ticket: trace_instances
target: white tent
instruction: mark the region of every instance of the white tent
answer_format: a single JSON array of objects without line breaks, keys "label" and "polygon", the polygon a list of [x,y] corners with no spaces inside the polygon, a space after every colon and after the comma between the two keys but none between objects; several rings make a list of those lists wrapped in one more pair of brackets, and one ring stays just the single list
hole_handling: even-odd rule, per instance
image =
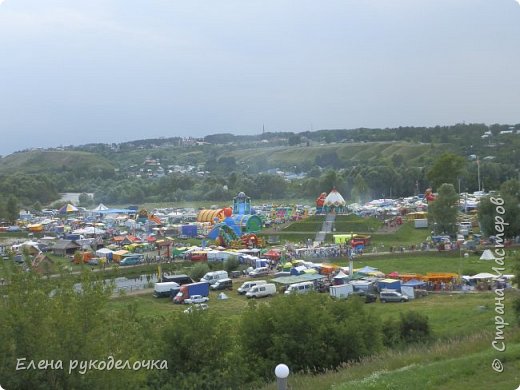
[{"label": "white tent", "polygon": [[334,275],[334,279],[341,279],[348,278],[348,274],[347,276],[343,271],[340,271],[335,277]]},{"label": "white tent", "polygon": [[88,226],[82,229],[77,229],[72,232],[72,234],[89,235],[102,235],[106,233],[106,231],[102,229],[93,227],[94,226]]},{"label": "white tent", "polygon": [[483,272],[485,273],[481,273],[471,276],[471,279],[492,279],[497,277],[497,275],[489,273],[487,273]]},{"label": "white tent", "polygon": [[221,292],[217,297],[217,299],[222,300],[224,300],[229,299],[227,295],[225,293]]},{"label": "white tent", "polygon": [[99,257],[108,257],[108,255],[113,253],[113,251],[107,248],[101,248],[96,251],[96,256]]},{"label": "white tent", "polygon": [[480,260],[495,260],[495,258],[493,254],[490,249],[485,249],[480,258]]},{"label": "white tent", "polygon": [[108,210],[108,206],[107,208],[104,204],[100,203],[98,206],[91,210],[95,212]]}]

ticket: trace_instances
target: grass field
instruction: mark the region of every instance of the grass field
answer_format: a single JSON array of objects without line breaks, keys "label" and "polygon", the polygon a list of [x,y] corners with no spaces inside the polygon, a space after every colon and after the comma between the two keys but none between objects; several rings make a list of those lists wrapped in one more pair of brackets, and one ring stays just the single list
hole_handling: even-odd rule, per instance
[{"label": "grass field", "polygon": [[[337,234],[350,233],[363,233],[372,232],[381,227],[382,223],[378,220],[372,217],[368,217],[364,218],[352,214],[348,215],[337,215],[334,225]],[[292,223],[282,230],[282,232],[313,232],[315,233],[321,230],[323,222],[325,221],[325,215],[315,215],[299,221]]]},{"label": "grass field", "polygon": [[[440,341],[432,345],[413,346],[402,351],[388,351],[372,358],[368,358],[361,362],[348,365],[338,370],[319,375],[291,374],[287,382],[291,389],[306,390],[390,390],[413,389],[436,390],[459,390],[474,389],[478,390],[499,389],[516,389],[520,383],[520,341],[517,328],[508,333],[508,346],[505,352],[500,353],[491,348],[492,333],[484,331],[466,337]],[[504,371],[500,373],[494,372],[490,365],[495,358],[500,358],[504,365]],[[273,384],[262,388],[262,390],[275,390],[277,385]]]},{"label": "grass field", "polygon": [[[112,299],[108,306],[112,310],[122,310],[130,304],[135,305],[138,313],[144,316],[161,316],[159,315],[175,312],[180,312],[186,309],[188,305],[181,305],[173,304],[171,298],[157,298],[153,297],[153,289],[149,289],[145,294],[124,296]],[[235,283],[235,291],[225,291],[225,294],[230,298],[226,300],[217,300],[218,292],[210,292],[209,310],[219,312],[221,315],[229,317],[238,317],[242,311],[246,308],[249,303],[248,299],[244,295],[240,295],[236,292],[236,288],[240,287],[240,283]],[[270,298],[266,298],[258,301],[261,302],[269,302]]]},{"label": "grass field", "polygon": [[[366,255],[358,256],[354,261],[354,268],[361,268],[368,265],[378,269],[382,272],[386,274],[396,271],[400,273],[415,273],[424,274],[428,272],[450,272],[457,273],[461,272],[465,275],[473,275],[482,272],[495,273],[491,268],[497,264],[493,261],[489,261],[479,260],[479,256],[475,255],[471,255],[467,257],[460,256],[458,252],[454,253],[420,252],[406,252],[403,254],[398,253],[394,254]],[[506,261],[504,273],[512,273],[512,263]],[[339,265],[347,265],[346,259],[344,262],[338,262]]]},{"label": "grass field", "polygon": [[426,229],[416,229],[411,221],[403,224],[397,231],[390,233],[383,233],[377,232],[372,234],[371,246],[375,246],[379,247],[383,244],[387,249],[391,246],[396,247],[414,245],[418,245],[425,241],[428,236],[430,236],[430,232]]},{"label": "grass field", "polygon": [[[405,303],[383,304],[379,302],[365,305],[365,308],[384,320],[388,318],[398,318],[399,314],[409,311],[416,311],[428,316],[433,333],[437,337],[445,338],[456,337],[486,329],[493,329],[494,314],[493,310],[494,300],[494,293],[482,293],[452,294],[431,294],[426,297]],[[156,298],[152,296],[153,290],[149,289],[145,294],[123,296],[112,299],[109,304],[109,310],[122,310],[130,304],[135,305],[137,312],[146,317],[154,317],[186,309],[187,305],[176,305],[168,298]],[[241,285],[236,282],[234,291],[224,291],[230,299],[224,300],[217,299],[218,292],[210,292],[209,309],[229,318],[238,318],[243,310],[250,304],[254,303],[267,304],[273,299],[284,299],[283,295],[272,298],[263,298],[255,301],[249,300],[243,295],[238,295],[235,289]],[[505,300],[506,304],[512,300],[512,295],[507,295]],[[513,317],[506,317],[510,322],[514,322]],[[508,314],[512,315],[512,309]]]}]

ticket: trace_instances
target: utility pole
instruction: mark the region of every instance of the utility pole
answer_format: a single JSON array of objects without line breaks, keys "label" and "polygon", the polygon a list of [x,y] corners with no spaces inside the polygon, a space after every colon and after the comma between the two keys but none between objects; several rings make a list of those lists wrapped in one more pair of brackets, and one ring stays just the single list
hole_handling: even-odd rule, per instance
[{"label": "utility pole", "polygon": [[480,163],[478,155],[477,157],[477,170],[478,186],[478,190],[480,193],[481,189],[481,185],[480,170]]}]

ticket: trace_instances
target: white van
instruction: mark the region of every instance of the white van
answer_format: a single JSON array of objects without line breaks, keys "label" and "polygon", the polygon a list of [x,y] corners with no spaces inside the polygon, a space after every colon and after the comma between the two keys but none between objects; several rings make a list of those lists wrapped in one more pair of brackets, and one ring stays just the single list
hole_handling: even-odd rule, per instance
[{"label": "white van", "polygon": [[306,293],[312,291],[314,291],[314,283],[309,281],[310,282],[302,282],[293,284],[289,286],[285,292],[285,294],[300,293]]},{"label": "white van", "polygon": [[211,272],[206,273],[200,281],[203,282],[209,283],[211,285],[215,284],[218,281],[222,279],[229,279],[227,271],[213,271]]},{"label": "white van", "polygon": [[257,285],[253,287],[246,293],[246,297],[249,298],[256,298],[270,296],[276,294],[276,287],[275,285],[271,283],[266,283],[268,284],[263,284]]},{"label": "white van", "polygon": [[238,293],[242,295],[247,293],[251,288],[257,285],[265,284],[268,283],[264,280],[258,280],[254,281],[248,281],[243,283],[237,290]]},{"label": "white van", "polygon": [[251,271],[248,275],[251,277],[255,277],[264,276],[269,274],[269,268],[267,267],[260,267]]}]

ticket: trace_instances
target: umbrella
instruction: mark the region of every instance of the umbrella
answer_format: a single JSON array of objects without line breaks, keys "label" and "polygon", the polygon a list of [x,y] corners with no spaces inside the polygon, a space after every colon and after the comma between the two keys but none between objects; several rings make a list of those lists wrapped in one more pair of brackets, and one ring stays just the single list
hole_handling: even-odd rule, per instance
[{"label": "umbrella", "polygon": [[60,208],[59,211],[60,214],[64,214],[68,213],[77,212],[78,210],[78,208],[73,205],[69,203]]}]

